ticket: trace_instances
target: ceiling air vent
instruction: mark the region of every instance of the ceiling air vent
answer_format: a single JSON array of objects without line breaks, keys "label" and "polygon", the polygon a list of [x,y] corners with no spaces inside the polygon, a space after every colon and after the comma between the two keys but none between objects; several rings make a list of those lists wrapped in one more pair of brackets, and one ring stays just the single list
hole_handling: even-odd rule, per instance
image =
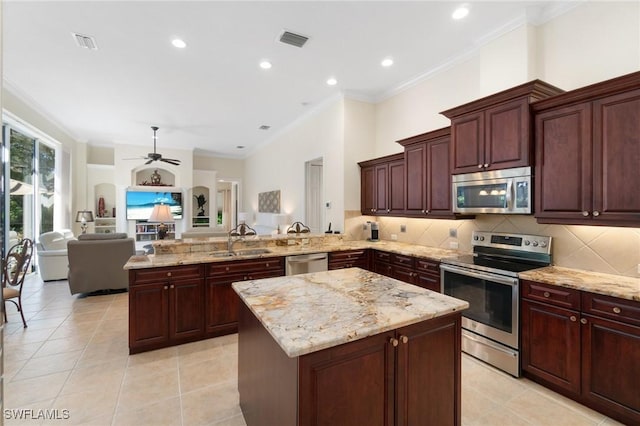
[{"label": "ceiling air vent", "polygon": [[258,128],[261,130],[269,130],[271,126],[267,125],[262,125]]},{"label": "ceiling air vent", "polygon": [[93,37],[80,34],[76,33],[72,33],[72,35],[76,42],[79,47],[88,49],[93,50],[97,50],[98,48],[94,38]]},{"label": "ceiling air vent", "polygon": [[301,47],[307,42],[309,38],[301,35],[286,31],[284,31],[280,38],[280,42],[291,45],[297,47]]}]

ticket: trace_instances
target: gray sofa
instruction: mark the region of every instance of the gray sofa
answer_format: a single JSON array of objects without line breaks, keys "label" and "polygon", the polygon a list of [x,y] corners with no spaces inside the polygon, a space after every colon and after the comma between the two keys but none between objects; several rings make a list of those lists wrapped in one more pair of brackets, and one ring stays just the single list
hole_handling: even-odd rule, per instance
[{"label": "gray sofa", "polygon": [[68,279],[71,294],[84,293],[89,293],[108,290],[128,289],[128,272],[122,268],[130,257],[135,254],[135,241],[124,233],[111,233],[107,234],[83,234],[79,236],[77,241],[68,241],[69,272]]}]

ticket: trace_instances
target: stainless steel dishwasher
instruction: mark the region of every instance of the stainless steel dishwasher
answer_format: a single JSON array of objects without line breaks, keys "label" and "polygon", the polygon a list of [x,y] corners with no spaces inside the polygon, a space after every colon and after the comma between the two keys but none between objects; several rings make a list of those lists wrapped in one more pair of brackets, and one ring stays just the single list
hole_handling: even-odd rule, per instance
[{"label": "stainless steel dishwasher", "polygon": [[311,254],[288,256],[286,258],[286,275],[294,275],[314,272],[327,271],[328,269],[328,257],[327,253],[315,253]]}]

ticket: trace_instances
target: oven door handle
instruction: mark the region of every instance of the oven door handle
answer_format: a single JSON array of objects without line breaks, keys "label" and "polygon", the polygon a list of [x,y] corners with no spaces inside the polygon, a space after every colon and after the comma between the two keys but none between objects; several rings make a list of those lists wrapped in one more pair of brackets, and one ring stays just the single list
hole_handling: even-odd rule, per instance
[{"label": "oven door handle", "polygon": [[470,332],[463,330],[462,337],[472,341],[475,343],[489,347],[493,349],[504,353],[505,354],[513,357],[516,356],[516,352],[512,350],[509,350],[497,344],[493,343],[487,339],[480,339],[472,336]]},{"label": "oven door handle", "polygon": [[512,286],[517,286],[519,281],[517,278],[513,278],[476,271],[473,271],[455,266],[446,264],[441,264],[440,266],[441,270],[458,274],[486,280]]}]

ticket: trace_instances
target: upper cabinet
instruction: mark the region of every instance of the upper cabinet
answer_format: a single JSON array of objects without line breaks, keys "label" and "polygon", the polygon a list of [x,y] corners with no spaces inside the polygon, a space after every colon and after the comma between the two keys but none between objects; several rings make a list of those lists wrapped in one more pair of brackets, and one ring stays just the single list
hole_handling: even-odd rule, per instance
[{"label": "upper cabinet", "polygon": [[404,165],[405,173],[405,212],[406,216],[434,217],[438,216],[452,218],[451,193],[451,182],[449,162],[450,127],[447,127],[398,141],[405,149]]},{"label": "upper cabinet", "polygon": [[395,154],[388,156],[379,158],[358,163],[361,168],[361,211],[363,215],[401,215],[404,211],[404,154]]},{"label": "upper cabinet", "polygon": [[532,122],[529,103],[562,93],[562,90],[539,80],[533,81],[443,112],[441,113],[451,119],[451,131],[450,158],[451,174],[456,174],[526,166],[532,166]]},{"label": "upper cabinet", "polygon": [[535,215],[539,223],[563,223],[593,225],[640,226],[640,198],[638,194],[637,184],[640,180],[640,72],[582,88],[532,105],[535,116],[536,150]]}]

